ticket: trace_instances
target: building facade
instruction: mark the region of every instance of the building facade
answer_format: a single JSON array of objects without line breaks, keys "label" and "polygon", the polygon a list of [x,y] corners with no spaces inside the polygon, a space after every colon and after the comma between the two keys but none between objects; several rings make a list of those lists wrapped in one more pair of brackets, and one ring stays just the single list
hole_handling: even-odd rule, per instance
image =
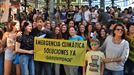
[{"label": "building facade", "polygon": [[[112,6],[111,1],[112,0],[54,0],[50,2],[54,2],[54,6],[58,6],[56,5],[61,6],[63,5],[68,6],[68,4],[73,5],[79,5],[80,6],[85,5],[89,5],[89,3],[90,5],[89,1],[93,2],[91,4],[93,6],[98,5],[100,8],[100,4],[103,4],[100,2],[104,1],[104,3],[105,7],[110,6]],[[126,7],[132,4],[133,2],[134,4],[134,0],[114,0],[114,6],[120,7],[123,8],[121,7]],[[45,7],[47,3],[46,4],[46,0],[27,0],[27,1],[30,5],[31,3],[33,7],[37,7],[36,6],[37,4],[38,6],[37,5],[38,8],[42,7]],[[21,0],[22,2],[25,0]],[[49,1],[51,0],[47,0]],[[68,2],[69,1],[71,2]]]},{"label": "building facade", "polygon": [[[134,1],[134,0],[114,0],[114,6],[121,7],[125,7],[133,3]],[[74,5],[89,5],[89,2],[90,0],[71,0],[71,4]],[[62,5],[68,4],[67,3],[67,1],[69,0],[55,0],[55,4]],[[99,7],[102,0],[91,0],[92,1],[91,5],[93,6],[98,5]],[[105,7],[108,6],[112,6],[111,1],[112,0],[104,0]]]}]

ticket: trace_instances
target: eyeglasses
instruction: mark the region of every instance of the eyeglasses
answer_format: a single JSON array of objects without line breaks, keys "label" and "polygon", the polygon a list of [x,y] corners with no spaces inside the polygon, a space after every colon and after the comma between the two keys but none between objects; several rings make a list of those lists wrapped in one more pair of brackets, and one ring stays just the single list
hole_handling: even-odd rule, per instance
[{"label": "eyeglasses", "polygon": [[123,29],[116,29],[117,31],[121,31],[119,30],[123,31]]}]

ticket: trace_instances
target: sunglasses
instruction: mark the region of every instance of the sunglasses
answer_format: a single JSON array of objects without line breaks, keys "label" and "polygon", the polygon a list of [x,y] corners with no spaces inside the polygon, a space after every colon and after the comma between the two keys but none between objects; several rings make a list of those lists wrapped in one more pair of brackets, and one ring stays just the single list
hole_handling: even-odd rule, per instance
[{"label": "sunglasses", "polygon": [[119,30],[123,31],[123,29],[116,29],[114,30],[121,31]]},{"label": "sunglasses", "polygon": [[96,43],[92,43],[89,45],[94,46],[99,45]]}]

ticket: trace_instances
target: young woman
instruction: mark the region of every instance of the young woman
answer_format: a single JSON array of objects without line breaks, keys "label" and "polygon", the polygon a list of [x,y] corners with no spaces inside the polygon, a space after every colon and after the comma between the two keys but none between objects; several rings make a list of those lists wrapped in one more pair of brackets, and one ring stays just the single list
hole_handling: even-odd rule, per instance
[{"label": "young woman", "polygon": [[[79,74],[78,69],[80,67],[76,66],[64,65],[66,75],[79,75],[78,72]],[[69,30],[69,36],[70,34],[69,40],[75,40],[80,41],[84,39],[80,36],[78,36],[76,31],[74,27],[70,27]]]},{"label": "young woman", "polygon": [[68,24],[68,27],[75,27],[75,22],[72,20],[70,20]]},{"label": "young woman", "polygon": [[[54,33],[54,39],[62,39],[61,30],[59,26],[56,26],[54,30],[55,30]],[[60,75],[60,64],[54,64],[55,66],[55,75]]]},{"label": "young woman", "polygon": [[98,34],[98,38],[100,42],[100,47],[102,45],[105,40],[107,36],[107,34],[106,30],[107,29],[101,28]]},{"label": "young woman", "polygon": [[62,38],[67,40],[69,36],[68,32],[67,27],[64,23],[61,27]]},{"label": "young woman", "polygon": [[80,24],[78,29],[79,31],[78,30],[78,35],[83,37],[84,39],[85,41],[87,37],[87,35],[86,37],[85,26],[86,25]]},{"label": "young woman", "polygon": [[125,38],[125,29],[123,25],[122,24],[118,24],[114,27],[113,31],[113,35],[108,36],[103,44],[101,48],[102,48],[102,51],[103,49],[105,53],[105,57],[107,57],[103,60],[105,64],[105,66],[104,75],[124,75],[124,64],[126,61],[128,57],[129,53],[129,45],[128,41],[127,41],[123,38]]},{"label": "young woman", "polygon": [[[69,35],[67,27],[65,24],[62,24],[61,28],[62,38],[62,39],[67,40],[69,37]],[[64,65],[61,65],[60,69],[61,67],[61,75],[65,75]]]},{"label": "young woman", "polygon": [[16,46],[15,50],[16,48],[16,52],[20,53],[20,60],[19,60],[21,67],[21,75],[35,75],[34,63],[33,56],[34,50],[33,52],[34,43],[34,39],[32,35],[30,35],[31,29],[32,31],[32,27],[31,23],[27,22],[25,22],[22,28],[22,36],[21,36],[17,38]]},{"label": "young woman", "polygon": [[92,24],[88,24],[87,29],[87,33],[86,31],[87,35],[87,39],[88,47],[91,48],[90,45],[90,41],[92,38],[93,32],[93,28]]},{"label": "young woman", "polygon": [[93,28],[92,24],[88,24],[87,28],[87,32],[86,32],[89,39],[90,39],[92,34],[93,34]]},{"label": "young woman", "polygon": [[54,38],[57,39],[61,39],[62,37],[61,30],[59,26],[56,26],[54,30],[55,30],[54,33]]},{"label": "young woman", "polygon": [[[11,73],[12,63],[15,53],[15,47],[16,37],[20,35],[20,34],[17,33],[16,23],[17,24],[16,22],[11,22],[10,24],[9,22],[8,28],[9,26],[8,31],[9,32],[5,32],[3,36],[2,41],[3,45],[6,46],[5,53],[4,69],[4,75],[10,75]],[[17,75],[20,75],[19,66],[18,64],[16,67],[16,71]]]},{"label": "young woman", "polygon": [[102,27],[101,23],[97,22],[95,26],[95,30],[96,30],[98,34],[99,32]]}]

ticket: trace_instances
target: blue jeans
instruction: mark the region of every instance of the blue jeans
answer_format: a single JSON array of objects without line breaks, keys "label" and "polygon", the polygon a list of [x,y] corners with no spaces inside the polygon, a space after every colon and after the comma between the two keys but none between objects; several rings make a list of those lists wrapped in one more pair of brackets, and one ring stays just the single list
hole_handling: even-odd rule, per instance
[{"label": "blue jeans", "polygon": [[35,71],[34,64],[33,56],[32,55],[22,54],[21,53],[19,60],[19,61],[21,68],[21,75],[35,75]]},{"label": "blue jeans", "polygon": [[0,67],[1,65],[0,70],[0,75],[4,75],[3,74],[4,62],[3,63],[4,59],[4,56],[2,52],[0,55]]},{"label": "blue jeans", "polygon": [[104,75],[124,75],[124,71],[123,70],[121,71],[114,71],[106,69],[104,71]]}]

